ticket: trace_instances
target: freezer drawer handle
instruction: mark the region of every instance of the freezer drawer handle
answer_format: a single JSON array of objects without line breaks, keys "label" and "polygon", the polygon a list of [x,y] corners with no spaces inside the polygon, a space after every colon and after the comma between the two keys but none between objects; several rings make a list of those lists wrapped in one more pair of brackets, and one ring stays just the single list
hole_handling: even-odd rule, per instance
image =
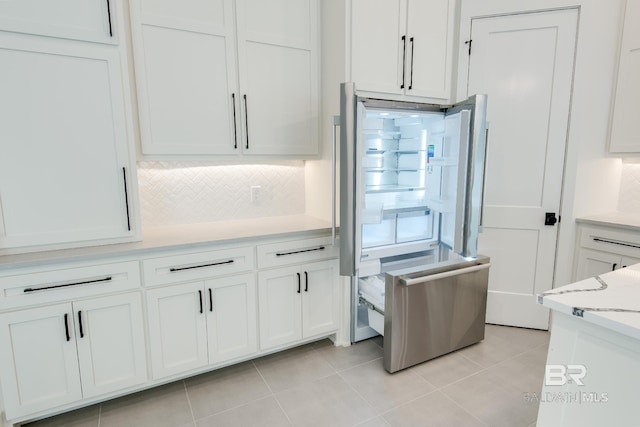
[{"label": "freezer drawer handle", "polygon": [[478,271],[488,269],[491,265],[488,263],[465,268],[448,271],[420,277],[416,278],[406,279],[399,279],[400,283],[409,286],[413,285],[427,282],[441,279],[449,277],[461,275]]},{"label": "freezer drawer handle", "polygon": [[321,251],[325,249],[324,245],[319,247],[310,249],[306,249],[297,251],[288,252],[280,253],[276,253],[276,257],[291,255],[296,254],[309,252],[316,251]]},{"label": "freezer drawer handle", "polygon": [[170,268],[169,271],[171,272],[175,272],[192,269],[202,268],[221,265],[234,263],[233,259],[225,261],[214,263],[198,265],[185,267],[178,267]]},{"label": "freezer drawer handle", "polygon": [[57,285],[48,286],[39,288],[26,288],[22,291],[25,293],[35,292],[53,289],[80,285],[98,283],[103,282],[107,282],[112,280],[111,276],[104,278],[79,282]]}]

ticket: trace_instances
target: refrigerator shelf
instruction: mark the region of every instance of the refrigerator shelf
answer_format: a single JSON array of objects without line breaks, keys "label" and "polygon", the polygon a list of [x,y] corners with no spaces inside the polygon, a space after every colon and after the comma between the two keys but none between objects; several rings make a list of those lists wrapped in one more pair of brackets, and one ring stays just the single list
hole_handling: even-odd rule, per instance
[{"label": "refrigerator shelf", "polygon": [[365,187],[365,193],[370,194],[378,193],[401,192],[420,191],[424,191],[426,187],[414,186],[408,186],[389,184],[391,185],[373,185]]},{"label": "refrigerator shelf", "polygon": [[368,167],[364,167],[366,168],[362,168],[367,172],[423,172],[427,169],[425,168],[388,168]]},{"label": "refrigerator shelf", "polygon": [[422,204],[420,205],[405,205],[407,206],[398,205],[388,208],[383,208],[382,212],[383,216],[393,214],[401,214],[415,212],[424,212],[426,216],[431,213],[431,209],[427,206]]},{"label": "refrigerator shelf", "polygon": [[412,150],[390,149],[386,150],[382,149],[367,149],[366,154],[368,155],[383,154],[387,153],[404,154],[418,154],[426,152],[428,150],[417,150],[419,149]]}]

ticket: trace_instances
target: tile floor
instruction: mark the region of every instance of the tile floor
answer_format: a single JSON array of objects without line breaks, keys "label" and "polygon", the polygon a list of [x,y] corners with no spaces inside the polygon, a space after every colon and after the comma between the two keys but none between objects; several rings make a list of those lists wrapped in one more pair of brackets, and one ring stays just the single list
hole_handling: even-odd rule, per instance
[{"label": "tile floor", "polygon": [[346,348],[335,348],[328,339],[195,377],[30,424],[34,427],[55,426],[93,427],[130,426],[176,427],[233,426],[435,426],[535,426],[538,405],[526,402],[525,393],[540,393],[549,339],[547,332],[516,328],[487,325],[485,341],[392,375],[385,372],[382,366],[382,338],[377,337]]}]

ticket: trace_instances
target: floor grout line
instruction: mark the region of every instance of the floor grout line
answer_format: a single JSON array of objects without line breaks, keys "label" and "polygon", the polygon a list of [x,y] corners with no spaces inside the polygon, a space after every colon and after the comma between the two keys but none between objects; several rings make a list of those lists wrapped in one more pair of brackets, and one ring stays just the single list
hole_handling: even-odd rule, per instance
[{"label": "floor grout line", "polygon": [[489,424],[486,423],[475,415],[475,414],[464,407],[459,403],[449,396],[449,395],[442,391],[440,391],[441,394],[445,396],[445,398],[446,398],[452,402],[466,413],[470,415],[470,416],[478,421],[485,426],[489,427]]},{"label": "floor grout line", "polygon": [[189,408],[192,418],[192,422],[195,424],[196,421],[195,416],[192,405],[190,399],[186,383],[184,380],[182,381],[185,392],[186,397]]},{"label": "floor grout line", "polygon": [[271,394],[271,397],[273,397],[277,404],[280,409],[285,416],[289,424],[289,425],[293,426],[293,422],[291,420],[289,416],[282,406],[281,402],[279,400],[276,395],[273,391],[261,372],[253,360],[251,362],[258,373]]}]

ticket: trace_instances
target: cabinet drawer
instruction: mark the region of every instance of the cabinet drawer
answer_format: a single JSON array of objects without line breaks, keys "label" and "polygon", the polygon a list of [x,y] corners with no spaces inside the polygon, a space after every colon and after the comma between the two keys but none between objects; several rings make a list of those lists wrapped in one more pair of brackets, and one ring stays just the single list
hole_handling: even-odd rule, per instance
[{"label": "cabinet drawer", "polygon": [[640,233],[636,233],[602,229],[594,227],[583,227],[580,236],[580,246],[586,248],[594,249],[600,251],[619,254],[637,258],[640,258]]},{"label": "cabinet drawer", "polygon": [[254,266],[254,247],[242,247],[194,253],[143,260],[144,286],[153,286],[178,282],[198,280],[253,270]]},{"label": "cabinet drawer", "polygon": [[263,245],[259,245],[257,249],[258,263],[258,268],[264,268],[280,266],[324,259],[337,258],[339,255],[339,245],[331,246],[331,237],[324,237],[320,238],[308,239],[269,244]]},{"label": "cabinet drawer", "polygon": [[4,273],[0,278],[0,310],[5,309],[80,298],[112,292],[132,289],[140,287],[140,274],[138,261],[125,262],[77,267],[67,267],[61,266],[55,269],[45,270],[23,270]]}]

